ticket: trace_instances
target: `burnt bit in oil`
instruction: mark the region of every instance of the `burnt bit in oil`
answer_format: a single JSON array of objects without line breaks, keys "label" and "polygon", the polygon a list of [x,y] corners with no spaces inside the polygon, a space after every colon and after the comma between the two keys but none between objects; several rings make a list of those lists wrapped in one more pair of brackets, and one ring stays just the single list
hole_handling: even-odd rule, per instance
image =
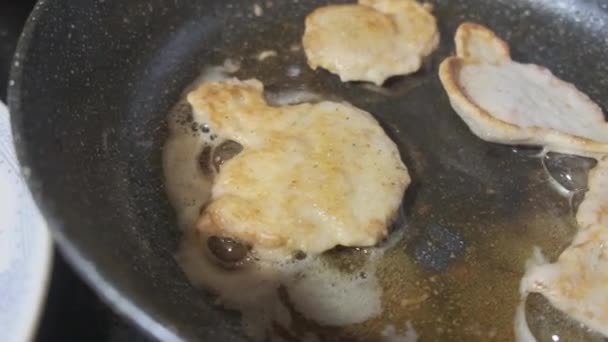
[{"label": "burnt bit in oil", "polygon": [[192,113],[192,108],[190,104],[186,102],[181,102],[172,110],[176,113],[175,115],[175,119],[178,124],[186,126],[187,125],[193,122],[194,120]]},{"label": "burnt bit in oil", "polygon": [[293,257],[297,260],[302,260],[306,258],[307,256],[308,255],[304,252],[300,250],[299,250],[295,252]]},{"label": "burnt bit in oil", "polygon": [[196,122],[192,122],[191,124],[191,128],[193,132],[197,132],[199,128],[199,124]]},{"label": "burnt bit in oil", "polygon": [[213,171],[211,167],[211,154],[212,150],[210,145],[205,145],[201,152],[200,152],[198,160],[200,171],[205,175],[210,175],[214,172]]},{"label": "burnt bit in oil", "polygon": [[369,255],[371,251],[371,248],[365,247],[348,247],[339,245],[324,253],[324,259],[327,263],[329,265],[345,272],[350,272],[356,269],[359,269],[363,267],[369,259]]},{"label": "burnt bit in oil", "polygon": [[230,238],[224,237],[212,236],[207,239],[207,246],[215,258],[217,258],[223,266],[232,267],[238,266],[247,260],[251,249],[251,247],[247,245]]},{"label": "burnt bit in oil", "polygon": [[232,158],[238,154],[243,150],[243,146],[237,142],[230,140],[226,140],[214,149],[213,154],[213,165],[216,171],[219,172],[221,165]]}]

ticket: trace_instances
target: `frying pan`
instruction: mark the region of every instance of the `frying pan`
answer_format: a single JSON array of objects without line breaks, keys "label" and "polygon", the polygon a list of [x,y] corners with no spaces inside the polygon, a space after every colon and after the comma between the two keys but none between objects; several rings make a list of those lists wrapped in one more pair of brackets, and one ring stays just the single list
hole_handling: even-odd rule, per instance
[{"label": "frying pan", "polygon": [[[29,18],[18,47],[10,77],[9,100],[18,154],[30,187],[49,224],[61,250],[80,273],[111,305],[159,340],[243,341],[238,314],[213,305],[211,295],[190,285],[173,257],[181,235],[163,186],[161,151],[167,132],[165,117],[184,89],[208,66],[220,64],[228,57],[241,62],[238,78],[259,77],[269,90],[304,88],[331,98],[343,99],[374,114],[398,145],[414,181],[404,198],[403,238],[387,255],[379,271],[384,293],[385,312],[382,317],[354,327],[317,328],[324,340],[373,340],[378,327],[389,323],[400,329],[409,321],[423,340],[513,340],[512,317],[518,302],[517,285],[533,246],[540,246],[552,260],[567,246],[576,229],[569,201],[552,189],[539,159],[526,149],[484,143],[470,133],[451,108],[437,77],[437,64],[453,51],[452,37],[458,24],[469,19],[489,26],[511,44],[515,60],[546,65],[560,77],[575,84],[605,108],[608,101],[608,6],[604,0],[432,0],[442,36],[441,47],[429,58],[420,73],[391,79],[381,92],[358,83],[343,83],[325,71],[307,69],[302,51],[289,48],[300,41],[305,16],[324,1],[258,1],[263,10],[261,17],[253,14],[253,2],[197,0],[78,0],[70,1],[40,1]],[[551,308],[540,296],[531,296],[527,302],[528,320],[534,335],[545,340],[555,334],[571,340],[602,340]],[[466,247],[464,254],[439,267],[434,251],[429,259],[416,247],[435,238],[428,229],[435,224],[459,237]],[[277,50],[278,56],[261,62],[253,58],[260,50]],[[408,297],[423,292],[428,296],[420,303],[409,307]],[[286,71],[289,67],[302,70],[296,78]],[[579,168],[577,161],[557,165],[563,166]]]}]

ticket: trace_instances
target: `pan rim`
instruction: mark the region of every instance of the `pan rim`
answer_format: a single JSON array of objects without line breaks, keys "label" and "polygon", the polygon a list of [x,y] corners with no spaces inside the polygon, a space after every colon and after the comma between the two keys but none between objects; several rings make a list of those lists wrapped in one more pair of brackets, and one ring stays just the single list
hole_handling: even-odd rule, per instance
[{"label": "pan rim", "polygon": [[51,215],[46,203],[41,198],[36,181],[25,172],[23,167],[29,163],[29,157],[21,140],[18,121],[26,114],[22,111],[21,102],[21,89],[23,78],[23,66],[28,54],[32,38],[38,26],[38,21],[48,13],[49,2],[40,0],[34,7],[27,20],[19,38],[9,73],[9,83],[7,89],[7,105],[11,114],[11,128],[13,132],[13,141],[22,176],[43,219],[49,229],[53,240],[61,253],[79,276],[89,286],[95,290],[102,300],[113,308],[122,316],[134,323],[140,330],[145,332],[150,336],[161,341],[183,341],[182,337],[167,327],[159,317],[154,317],[148,312],[140,308],[136,299],[125,294],[123,290],[98,271],[90,257],[59,228],[62,224],[61,220]]}]

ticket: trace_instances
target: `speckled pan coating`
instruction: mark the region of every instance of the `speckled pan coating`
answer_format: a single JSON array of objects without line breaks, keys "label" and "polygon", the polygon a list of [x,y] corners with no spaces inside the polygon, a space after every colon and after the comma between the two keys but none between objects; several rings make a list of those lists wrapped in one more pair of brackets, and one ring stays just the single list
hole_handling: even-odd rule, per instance
[{"label": "speckled pan coating", "polygon": [[[374,114],[398,144],[414,181],[404,201],[405,223],[396,228],[405,230],[404,238],[394,251],[388,253],[379,273],[385,288],[385,316],[361,326],[317,330],[326,336],[368,339],[389,323],[402,330],[408,320],[428,340],[468,340],[510,337],[519,279],[532,245],[539,245],[552,257],[557,256],[576,230],[568,202],[549,187],[538,160],[504,146],[485,143],[473,136],[452,110],[437,77],[437,64],[453,51],[452,36],[460,21],[477,21],[494,30],[510,43],[515,60],[543,64],[606,108],[608,104],[608,2],[600,0],[432,0],[442,35],[442,44],[417,75],[389,80],[383,95],[357,83],[344,84],[327,72],[308,70],[301,50],[291,46],[300,42],[305,15],[325,1],[258,1],[263,13],[257,17],[250,1],[164,0],[97,0],[40,1],[30,18],[20,42],[11,75],[9,97],[18,152],[31,187],[63,251],[80,272],[115,307],[161,340],[192,339],[212,341],[242,341],[237,315],[215,308],[208,297],[190,286],[172,258],[180,235],[162,185],[161,148],[166,135],[165,116],[182,91],[206,65],[221,63],[227,57],[241,60],[243,67],[237,76],[260,78],[271,91],[302,86],[331,98],[343,99]],[[443,273],[433,273],[416,264],[412,248],[430,224],[441,224],[464,238],[467,248]],[[557,332],[573,341],[591,337],[546,307],[538,298],[531,298],[530,311],[542,310],[547,318],[543,326],[530,322],[538,337]],[[254,56],[265,49],[275,49],[279,55],[259,63]],[[408,297],[424,298],[423,304],[409,305]],[[336,255],[336,263],[346,256]]]}]

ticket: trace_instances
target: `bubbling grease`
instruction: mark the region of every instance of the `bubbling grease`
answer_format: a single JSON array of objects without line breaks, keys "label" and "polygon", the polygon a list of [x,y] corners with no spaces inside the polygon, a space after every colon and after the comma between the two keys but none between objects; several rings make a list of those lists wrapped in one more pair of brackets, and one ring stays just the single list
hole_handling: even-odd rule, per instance
[{"label": "bubbling grease", "polygon": [[[274,325],[296,335],[304,335],[292,332],[293,312],[324,326],[340,326],[361,323],[382,313],[382,289],[376,276],[377,265],[384,252],[393,243],[387,243],[384,247],[367,250],[367,261],[346,272],[327,262],[323,256],[311,257],[301,254],[286,262],[272,263],[255,260],[255,256],[251,256],[249,247],[231,239],[212,236],[203,241],[194,228],[199,217],[211,197],[214,174],[220,170],[222,163],[238,154],[244,148],[239,144],[215,135],[205,123],[193,121],[190,105],[184,100],[187,92],[203,82],[221,80],[238,70],[233,63],[226,62],[224,66],[208,68],[187,91],[168,116],[170,134],[164,148],[164,170],[167,192],[171,203],[175,209],[184,234],[176,259],[193,285],[203,287],[217,296],[217,302],[224,307],[241,312],[243,327],[247,335],[256,339],[264,339],[275,335]],[[267,93],[268,101],[274,105],[281,105],[318,101],[323,98],[302,89]],[[315,338],[314,332],[305,332],[306,337]],[[397,233],[393,239],[399,239]],[[287,297],[281,295],[283,290]]]},{"label": "bubbling grease", "polygon": [[[209,248],[209,240],[203,241],[194,232],[193,228],[210,197],[214,174],[220,169],[222,162],[239,153],[239,147],[215,135],[204,122],[193,122],[190,105],[182,99],[168,115],[170,135],[164,150],[164,171],[168,196],[176,211],[180,225],[184,231],[184,237],[176,258],[192,284],[206,289],[217,296],[217,303],[224,307],[241,313],[244,330],[251,337],[262,339],[277,334],[276,327],[304,340],[320,340],[322,335],[315,327],[349,325],[348,331],[367,334],[363,329],[373,328],[376,340],[415,340],[419,336],[449,336],[435,332],[441,329],[460,329],[466,332],[468,323],[451,325],[444,317],[457,317],[444,314],[449,297],[441,295],[439,283],[431,282],[420,304],[404,306],[407,298],[422,290],[428,276],[411,264],[411,257],[396,252],[386,253],[393,245],[367,250],[372,252],[364,256],[365,261],[346,269],[329,262],[326,256],[317,257],[295,256],[293,260],[272,264],[251,260],[248,254],[246,262],[237,261],[247,246],[238,245],[238,241],[224,241]],[[546,176],[544,183],[554,188],[563,196],[571,200],[572,213],[576,212],[577,196],[584,194],[586,187],[586,173],[591,166],[585,160],[533,151],[531,158],[539,158]],[[475,281],[484,284],[473,284],[470,291],[463,295],[461,304],[476,303],[477,297],[486,298],[485,285],[495,285],[487,274],[505,276],[512,286],[519,275],[496,271],[495,266],[469,263],[466,268],[474,271]],[[316,102],[327,98],[304,90],[271,89],[265,94],[269,102],[275,106],[305,102]],[[239,70],[239,64],[229,60],[222,66],[210,67],[188,88],[186,92],[203,82],[224,79]],[[527,253],[528,249],[516,247],[522,243],[519,236],[507,237],[496,233],[496,246],[515,253]],[[524,313],[527,306],[520,305],[515,325],[518,338],[531,336]],[[554,326],[543,322],[543,310],[537,319],[528,314],[528,320],[534,332],[554,330]],[[468,235],[472,245],[481,248],[488,243],[483,234]],[[451,279],[463,271],[458,265],[439,275],[439,279]],[[565,244],[561,236],[543,249],[556,248]],[[311,328],[305,324],[305,330],[301,330],[298,321],[309,320],[318,324]],[[511,310],[499,324],[513,324]],[[489,316],[483,309],[479,313],[471,312],[470,316],[479,318]],[[547,225],[547,219],[543,215],[533,227]],[[493,327],[487,326],[489,339],[494,338]],[[514,149],[515,154],[528,154],[525,149]],[[507,293],[498,287],[501,292],[493,295],[502,298]],[[390,241],[399,241],[401,236],[393,234]],[[517,304],[517,297],[509,298],[509,304]],[[427,323],[435,317],[443,319],[434,323]],[[203,158],[205,167],[201,167],[201,154],[206,154]],[[546,197],[552,190],[541,190]],[[505,287],[505,279],[496,282]],[[395,313],[395,320],[388,318],[391,313]],[[563,316],[558,324],[568,319]]]}]

